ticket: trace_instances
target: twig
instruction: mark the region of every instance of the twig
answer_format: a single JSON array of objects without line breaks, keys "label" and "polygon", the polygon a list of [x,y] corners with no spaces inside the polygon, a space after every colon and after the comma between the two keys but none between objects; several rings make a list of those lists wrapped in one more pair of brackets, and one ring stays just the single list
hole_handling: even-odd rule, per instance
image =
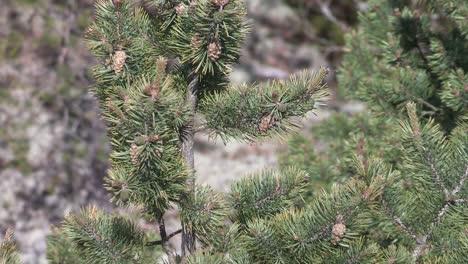
[{"label": "twig", "polygon": [[[185,127],[182,136],[182,153],[188,168],[190,169],[190,173],[193,174],[195,169],[194,162],[194,137],[196,132],[194,129],[195,117],[198,100],[198,96],[199,76],[196,72],[193,72],[190,77],[190,82],[187,88],[186,93],[186,97],[185,102],[190,108],[190,114],[191,116],[189,122]],[[182,221],[182,240],[181,244],[182,252],[182,256],[185,256],[185,248],[190,252],[195,251],[195,236],[189,232],[184,228],[184,224]],[[192,193],[194,192],[195,184],[195,180],[192,174],[189,179],[188,184]]]},{"label": "twig", "polygon": [[435,112],[439,112],[441,110],[432,104],[423,99],[416,96],[409,91],[405,89],[404,88],[404,92],[414,100],[415,100],[420,103],[431,109]]},{"label": "twig", "polygon": [[348,27],[343,23],[338,20],[333,14],[330,8],[330,1],[323,2],[318,0],[314,1],[319,5],[320,10],[322,14],[326,18],[331,22],[339,26],[340,28],[343,32],[347,32],[348,31]]},{"label": "twig", "polygon": [[168,255],[169,255],[169,249],[167,246],[167,240],[168,242],[167,234],[163,217],[163,214],[159,214],[157,220],[161,238],[161,244],[165,253]]},{"label": "twig", "polygon": [[426,159],[430,166],[432,174],[436,182],[436,183],[440,185],[440,187],[444,193],[446,199],[447,201],[450,197],[449,192],[442,181],[440,176],[435,166],[433,157],[431,153],[428,150]]},{"label": "twig", "polygon": [[467,177],[468,179],[468,166],[466,166],[464,175],[461,178],[459,183],[452,192],[452,195],[456,195],[460,191],[463,186],[466,179]]},{"label": "twig", "polygon": [[[160,245],[164,245],[162,244],[166,241],[160,240],[156,241],[153,241],[146,243],[146,246],[151,246]],[[182,233],[182,229],[180,229],[172,233],[166,237],[167,241],[166,242],[170,240],[170,239],[178,234]]]},{"label": "twig", "polygon": [[401,218],[396,216],[388,206],[385,200],[382,197],[382,205],[384,209],[384,210],[387,214],[387,216],[391,218],[394,222],[396,224],[402,228],[407,234],[408,235],[414,239],[417,240],[417,237],[410,227],[406,226],[402,221]]},{"label": "twig", "polygon": [[[422,254],[424,250],[427,246],[427,242],[431,237],[434,229],[436,225],[440,224],[441,220],[448,211],[451,205],[458,205],[467,201],[464,199],[456,199],[458,200],[451,201],[447,200],[445,204],[441,209],[434,220],[431,224],[430,228],[428,233],[422,237],[416,239],[418,245],[413,252],[413,256],[416,261]],[[461,178],[459,183],[451,193],[453,195],[457,194],[461,189],[465,181],[468,176],[468,166],[467,166],[464,174]]]}]

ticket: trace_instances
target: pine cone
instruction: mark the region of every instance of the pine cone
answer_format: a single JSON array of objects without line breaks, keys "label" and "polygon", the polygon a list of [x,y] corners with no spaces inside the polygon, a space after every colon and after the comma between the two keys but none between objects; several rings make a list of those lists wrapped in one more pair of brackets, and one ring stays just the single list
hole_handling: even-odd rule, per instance
[{"label": "pine cone", "polygon": [[145,87],[144,92],[146,95],[151,96],[152,103],[153,102],[154,102],[158,99],[160,91],[159,85],[156,82]]},{"label": "pine cone", "polygon": [[220,44],[216,42],[213,42],[209,44],[208,49],[208,56],[210,59],[210,60],[214,62],[214,61],[218,60],[221,54],[222,50],[222,48]]},{"label": "pine cone", "polygon": [[113,4],[117,7],[122,3],[122,0],[113,0]]},{"label": "pine cone", "polygon": [[159,139],[161,139],[159,135],[151,134],[153,135],[148,136],[148,141],[152,142],[156,142],[161,143],[163,142]]},{"label": "pine cone", "polygon": [[219,7],[222,8],[229,3],[229,0],[213,0],[214,4]]},{"label": "pine cone", "polygon": [[342,216],[340,214],[337,218],[336,224],[332,227],[332,236],[331,234],[332,239],[331,243],[334,245],[337,245],[343,238],[345,234],[346,230],[346,226],[344,225],[344,221]]},{"label": "pine cone", "polygon": [[113,67],[115,74],[119,74],[122,70],[125,64],[126,59],[127,57],[125,52],[123,51],[116,51],[112,59],[113,63]]},{"label": "pine cone", "polygon": [[203,43],[198,34],[196,34],[192,36],[191,41],[191,46],[192,50],[195,50],[199,48]]},{"label": "pine cone", "polygon": [[132,162],[134,165],[138,164],[138,148],[136,144],[134,143],[131,145],[130,154]]},{"label": "pine cone", "polygon": [[258,130],[262,133],[263,133],[270,129],[274,125],[275,121],[275,120],[272,114],[269,114],[265,116],[260,120],[260,122],[258,126]]},{"label": "pine cone", "polygon": [[184,15],[182,14],[186,13],[187,9],[187,6],[184,4],[179,4],[176,8],[175,6],[176,13],[179,15]]}]

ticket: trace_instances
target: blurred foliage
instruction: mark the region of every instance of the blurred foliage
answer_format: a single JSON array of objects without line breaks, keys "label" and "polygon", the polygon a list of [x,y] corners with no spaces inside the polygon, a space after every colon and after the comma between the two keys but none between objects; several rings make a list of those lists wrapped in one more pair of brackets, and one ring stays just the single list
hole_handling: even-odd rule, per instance
[{"label": "blurred foliage", "polygon": [[[283,167],[294,165],[308,172],[310,176],[310,194],[316,193],[323,188],[328,189],[333,183],[343,183],[358,173],[352,161],[352,156],[359,155],[365,157],[377,157],[382,159],[388,164],[394,166],[399,163],[401,154],[398,149],[399,140],[395,135],[394,130],[397,129],[394,124],[397,120],[382,118],[375,118],[368,111],[356,114],[340,113],[334,113],[328,118],[321,123],[311,128],[310,132],[310,136],[304,135],[298,135],[291,137],[288,143],[288,150],[280,155],[280,165]],[[394,131],[388,133],[382,133],[383,131]]]},{"label": "blurred foliage", "polygon": [[467,23],[456,24],[459,15],[452,13],[452,9],[464,13],[466,9],[455,9],[462,5],[458,0],[445,3],[438,1],[417,3],[413,1],[384,1],[374,0],[368,2],[368,10],[359,14],[361,24],[358,28],[346,34],[346,54],[338,76],[338,92],[348,100],[355,99],[363,101],[369,109],[367,113],[352,115],[345,113],[336,113],[323,123],[311,129],[313,135],[311,140],[301,137],[293,137],[288,152],[284,154],[281,163],[285,166],[298,163],[313,175],[311,182],[313,189],[328,188],[332,182],[344,182],[356,174],[356,170],[350,169],[351,160],[354,155],[365,157],[377,156],[396,169],[402,164],[395,135],[396,119],[402,118],[407,101],[415,101],[422,119],[426,120],[430,117],[435,118],[448,134],[457,121],[462,121],[466,111],[467,102],[466,77],[467,66],[466,59],[468,50],[466,34],[462,33]]}]

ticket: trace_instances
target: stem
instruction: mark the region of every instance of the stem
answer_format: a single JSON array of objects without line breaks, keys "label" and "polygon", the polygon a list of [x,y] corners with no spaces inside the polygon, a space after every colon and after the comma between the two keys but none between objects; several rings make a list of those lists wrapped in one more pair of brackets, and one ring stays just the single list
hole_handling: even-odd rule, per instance
[{"label": "stem", "polygon": [[385,199],[382,196],[382,204],[384,211],[388,217],[392,219],[394,223],[401,227],[406,233],[407,235],[416,240],[418,238],[417,237],[414,231],[408,226],[403,223],[400,217],[396,216],[392,210],[388,205]]},{"label": "stem", "polygon": [[163,213],[159,214],[157,218],[158,224],[159,229],[161,238],[161,244],[165,253],[169,256],[170,254],[170,250],[167,243],[168,242],[168,238],[165,226],[165,223],[163,217]]},{"label": "stem", "polygon": [[172,233],[166,237],[166,241],[161,240],[148,242],[146,245],[147,246],[163,245],[164,243],[169,241],[170,239],[178,234],[182,233],[182,229],[180,229]]},{"label": "stem", "polygon": [[[190,108],[190,114],[191,116],[189,122],[186,126],[184,130],[182,141],[182,153],[188,167],[191,171],[192,174],[194,170],[194,136],[196,131],[194,129],[194,122],[196,111],[197,104],[198,100],[197,94],[198,90],[198,74],[193,73],[190,77],[190,82],[187,88],[186,99],[186,103]],[[194,183],[194,178],[192,177],[190,184],[193,185]]]},{"label": "stem", "polygon": [[[414,251],[413,254],[414,259],[418,262],[419,258],[421,257],[424,252],[424,249],[429,246],[428,244],[428,240],[431,239],[433,231],[437,225],[441,223],[442,219],[448,211],[452,205],[457,205],[466,201],[463,199],[459,199],[454,201],[447,200],[443,206],[439,211],[436,218],[432,222],[428,233],[426,234],[417,241],[417,246]],[[464,182],[468,176],[468,166],[467,166],[464,173],[461,177],[459,183],[451,193],[452,195],[456,195],[460,191],[463,186]]]},{"label": "stem", "polygon": [[[186,98],[185,102],[190,108],[190,119],[188,123],[184,129],[182,137],[182,154],[190,171],[190,177],[188,183],[190,192],[189,195],[194,192],[195,184],[195,180],[194,171],[195,167],[194,162],[194,137],[196,132],[194,128],[195,126],[195,117],[198,99],[197,95],[199,83],[198,80],[199,77],[197,73],[193,72],[190,77],[190,82],[187,88]],[[195,248],[195,236],[184,227],[184,223],[182,223],[182,257],[186,254],[185,250],[186,248],[189,252],[193,252]]]}]

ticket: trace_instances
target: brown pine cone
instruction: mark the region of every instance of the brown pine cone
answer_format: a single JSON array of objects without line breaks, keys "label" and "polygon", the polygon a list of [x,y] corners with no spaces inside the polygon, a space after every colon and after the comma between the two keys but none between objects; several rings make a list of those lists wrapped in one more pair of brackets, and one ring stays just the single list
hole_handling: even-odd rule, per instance
[{"label": "brown pine cone", "polygon": [[270,129],[274,125],[275,121],[275,120],[272,114],[268,114],[261,119],[259,124],[258,125],[258,130],[262,133],[263,133]]},{"label": "brown pine cone", "polygon": [[138,149],[137,145],[133,143],[131,146],[130,153],[131,158],[132,162],[134,165],[138,164]]},{"label": "brown pine cone", "polygon": [[125,52],[123,51],[116,51],[112,59],[113,63],[113,67],[115,74],[119,74],[122,70],[125,64],[126,59],[127,57]]},{"label": "brown pine cone", "polygon": [[210,60],[214,62],[214,61],[218,60],[222,52],[222,48],[220,44],[216,42],[213,42],[209,44],[208,49],[208,56],[210,59]]},{"label": "brown pine cone", "polygon": [[221,8],[228,4],[229,2],[229,0],[213,0],[214,4],[219,7]]},{"label": "brown pine cone", "polygon": [[191,41],[191,46],[192,50],[196,50],[197,49],[203,44],[203,41],[201,40],[199,35],[197,34],[196,34],[192,36]]},{"label": "brown pine cone", "polygon": [[346,227],[344,224],[344,220],[342,216],[340,214],[337,218],[336,224],[332,227],[332,233],[331,235],[332,239],[331,241],[333,245],[337,245],[344,237],[346,231]]},{"label": "brown pine cone", "polygon": [[187,10],[187,6],[184,4],[179,4],[176,8],[175,6],[176,13],[179,15],[185,14]]}]

